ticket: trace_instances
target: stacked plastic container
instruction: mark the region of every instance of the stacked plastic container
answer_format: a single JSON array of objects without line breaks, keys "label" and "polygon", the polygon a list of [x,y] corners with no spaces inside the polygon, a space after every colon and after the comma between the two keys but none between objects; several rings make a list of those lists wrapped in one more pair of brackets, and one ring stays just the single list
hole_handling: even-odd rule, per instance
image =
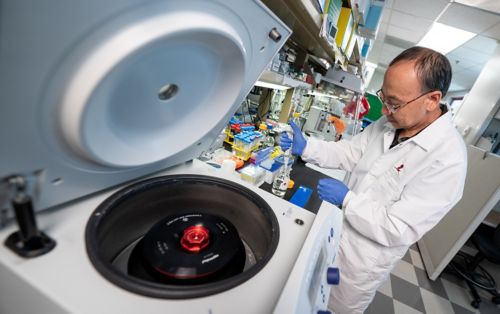
[{"label": "stacked plastic container", "polygon": [[[258,148],[262,139],[262,134],[259,132],[246,130],[234,136],[233,151],[236,156],[246,161],[250,158],[252,151]],[[241,128],[244,130],[244,127]],[[253,125],[252,128],[253,130]]]},{"label": "stacked plastic container", "polygon": [[255,128],[254,124],[247,123],[243,123],[242,121],[237,119],[233,117],[230,121],[228,126],[225,131],[226,135],[225,142],[231,145],[233,145],[235,135],[240,133],[243,131],[253,131]]},{"label": "stacked plastic container", "polygon": [[258,165],[264,161],[268,159],[270,159],[271,154],[273,151],[274,147],[266,147],[255,151],[251,153],[251,157],[250,162],[252,162],[254,164]]}]

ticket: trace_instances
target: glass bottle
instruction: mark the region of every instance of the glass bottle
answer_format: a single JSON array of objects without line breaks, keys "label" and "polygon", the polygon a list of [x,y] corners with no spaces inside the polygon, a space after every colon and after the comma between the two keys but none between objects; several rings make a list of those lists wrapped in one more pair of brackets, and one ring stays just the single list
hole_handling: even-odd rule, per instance
[{"label": "glass bottle", "polygon": [[277,196],[283,198],[286,193],[290,179],[290,173],[288,165],[288,157],[285,156],[284,160],[285,160],[284,164],[281,166],[273,182],[272,189],[272,193]]},{"label": "glass bottle", "polygon": [[274,137],[272,131],[272,126],[271,124],[267,124],[266,127],[267,129],[266,134],[263,140],[263,143],[265,147],[274,147],[275,143]]},{"label": "glass bottle", "polygon": [[266,147],[266,139],[268,135],[268,129],[266,124],[265,123],[261,123],[259,126],[259,130],[262,135],[262,141],[261,141],[264,147]]},{"label": "glass bottle", "polygon": [[[292,168],[289,164],[290,158],[294,158],[291,155],[292,147],[291,147],[285,151],[283,155],[284,159],[284,163],[278,171],[279,171],[276,176],[273,182],[272,193],[282,198],[283,198],[286,193],[290,179],[290,173]],[[297,112],[294,112],[291,119],[300,129],[300,120],[301,114]]]}]

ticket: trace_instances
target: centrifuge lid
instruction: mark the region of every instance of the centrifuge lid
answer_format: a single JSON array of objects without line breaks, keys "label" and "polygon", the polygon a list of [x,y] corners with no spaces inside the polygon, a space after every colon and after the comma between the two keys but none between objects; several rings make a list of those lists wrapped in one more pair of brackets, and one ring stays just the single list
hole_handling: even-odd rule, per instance
[{"label": "centrifuge lid", "polygon": [[[8,105],[0,116],[0,125],[10,132],[0,132],[0,178],[14,174],[33,175],[42,192],[36,199],[36,210],[56,205],[166,168],[194,158],[207,149],[242,102],[258,78],[291,33],[290,29],[284,24],[258,0],[126,1],[84,2],[76,12],[74,6],[61,4],[57,9],[38,5],[38,1],[27,0],[29,5],[13,5],[0,12],[4,32],[0,39],[0,80],[10,82],[0,86],[2,101]],[[35,7],[40,9],[35,17],[26,7]]]},{"label": "centrifuge lid", "polygon": [[68,83],[60,104],[59,119],[62,133],[66,141],[80,156],[105,165],[126,167],[144,165],[164,159],[196,143],[201,135],[209,132],[233,104],[241,89],[245,75],[247,56],[239,35],[235,29],[218,16],[196,11],[178,11],[174,10],[136,22],[122,29],[97,47],[84,61]]}]

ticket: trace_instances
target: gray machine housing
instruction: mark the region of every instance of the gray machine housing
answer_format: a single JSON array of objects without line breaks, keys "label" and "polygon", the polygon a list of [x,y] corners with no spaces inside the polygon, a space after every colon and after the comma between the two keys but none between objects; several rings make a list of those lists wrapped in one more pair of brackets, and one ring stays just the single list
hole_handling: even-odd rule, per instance
[{"label": "gray machine housing", "polygon": [[[318,290],[313,301],[310,293],[296,294],[304,288],[302,277],[310,275],[302,270],[313,264],[324,271],[328,260],[317,261],[314,244],[331,238],[329,215],[342,212],[337,209],[320,209],[317,222],[328,227],[312,227],[314,214],[250,185],[270,206],[279,222],[280,240],[270,261],[250,279],[226,291],[206,297],[181,300],[147,298],[115,286],[98,273],[89,260],[83,235],[90,216],[105,199],[129,182],[143,176],[199,174],[223,177],[216,169],[195,159],[191,164],[182,162],[194,158],[210,146],[272,58],[290,35],[290,30],[257,0],[113,0],[103,1],[23,0],[2,0],[0,5],[0,94],[2,101],[0,144],[0,210],[10,195],[9,177],[22,176],[29,180],[36,210],[58,206],[37,216],[39,226],[58,242],[56,248],[39,258],[24,259],[0,244],[0,312],[11,313],[209,313],[283,313],[275,302],[303,310],[297,303],[305,302],[310,310],[325,310],[324,298],[327,291]],[[17,227],[10,224],[0,231],[1,240],[10,237]],[[227,178],[239,184],[247,184],[234,178]],[[307,236],[307,246],[301,248]]]}]

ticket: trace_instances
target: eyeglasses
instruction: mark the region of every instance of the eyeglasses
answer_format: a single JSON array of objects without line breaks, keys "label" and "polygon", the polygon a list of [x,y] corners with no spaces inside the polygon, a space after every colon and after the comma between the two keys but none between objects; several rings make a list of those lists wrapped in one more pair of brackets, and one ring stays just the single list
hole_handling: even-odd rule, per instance
[{"label": "eyeglasses", "polygon": [[435,91],[433,90],[428,91],[424,93],[423,93],[417,97],[403,104],[395,105],[389,103],[385,101],[382,89],[381,89],[376,92],[377,97],[380,99],[380,100],[391,113],[394,113],[399,109],[407,105],[412,102],[416,101],[417,100],[425,95],[429,94],[430,93]]}]

